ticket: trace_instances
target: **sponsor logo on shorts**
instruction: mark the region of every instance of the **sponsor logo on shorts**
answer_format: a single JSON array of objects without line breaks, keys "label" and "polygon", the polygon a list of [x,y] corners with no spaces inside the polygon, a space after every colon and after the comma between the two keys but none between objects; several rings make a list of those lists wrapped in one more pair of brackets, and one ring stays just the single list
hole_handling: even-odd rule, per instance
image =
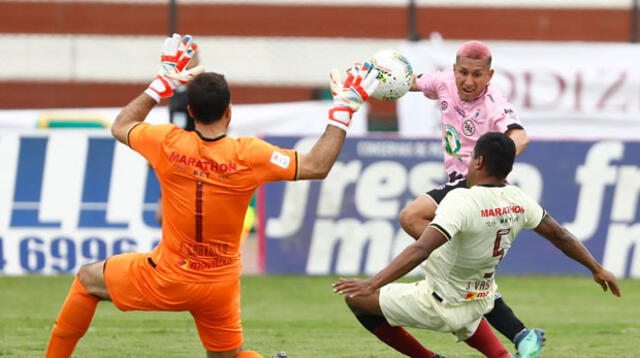
[{"label": "sponsor logo on shorts", "polygon": [[203,271],[222,267],[227,266],[233,263],[235,261],[231,258],[227,257],[218,257],[209,260],[203,261],[195,261],[187,259],[181,259],[178,263],[179,266],[184,269],[188,269],[198,271]]},{"label": "sponsor logo on shorts", "polygon": [[489,296],[490,295],[490,291],[480,291],[482,292],[474,291],[468,291],[464,299],[467,300],[472,301],[478,299],[484,298]]}]

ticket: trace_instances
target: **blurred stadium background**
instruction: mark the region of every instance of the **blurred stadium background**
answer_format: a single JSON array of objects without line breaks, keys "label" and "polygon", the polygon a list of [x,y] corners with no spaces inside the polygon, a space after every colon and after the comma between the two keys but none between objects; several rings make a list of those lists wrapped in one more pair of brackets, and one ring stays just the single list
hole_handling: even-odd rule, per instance
[{"label": "blurred stadium background", "polygon": [[[295,136],[320,134],[328,104],[327,73],[386,48],[396,48],[410,58],[417,73],[434,71],[450,65],[459,42],[473,38],[487,41],[494,49],[495,84],[511,99],[534,141],[510,179],[521,185],[575,231],[606,265],[620,275],[640,276],[640,251],[633,250],[640,237],[638,223],[640,111],[640,87],[637,0],[524,1],[333,1],[258,0],[250,1],[139,1],[0,1],[0,42],[11,51],[0,57],[0,139],[5,168],[0,174],[0,260],[0,269],[9,274],[73,272],[84,262],[123,250],[147,250],[160,235],[153,215],[159,193],[156,180],[138,155],[113,142],[102,128],[108,127],[120,108],[142,90],[153,76],[162,37],[173,31],[193,34],[201,45],[201,62],[210,70],[224,73],[232,84],[234,108],[232,135],[294,136],[274,139],[279,144],[303,148],[309,141]],[[255,213],[260,251],[249,262],[253,272],[340,273],[371,272],[382,265],[408,241],[395,222],[398,211],[416,195],[442,181],[437,104],[413,92],[396,102],[372,101],[354,122],[353,135],[329,180],[324,182],[276,184],[261,189]],[[546,247],[532,244],[503,269],[514,273],[580,272]],[[345,229],[351,234],[333,233],[324,247],[313,246],[313,227],[354,219],[360,224]],[[293,267],[271,267],[284,254],[301,258]],[[167,122],[168,110],[160,105],[150,115],[152,122]],[[371,236],[378,224],[386,228],[381,238]],[[362,239],[339,240],[363,229]],[[63,130],[59,127],[98,128],[92,131]],[[322,268],[312,268],[321,256]]]},{"label": "blurred stadium background", "polygon": [[[621,277],[640,278],[640,88],[638,0],[415,0],[325,0],[321,2],[297,0],[232,0],[4,1],[0,1],[0,43],[5,52],[0,57],[0,150],[4,164],[0,174],[0,275],[72,274],[82,265],[123,251],[149,251],[161,237],[155,215],[159,191],[155,177],[142,158],[113,140],[106,129],[121,107],[144,89],[155,73],[161,40],[172,31],[193,34],[201,47],[201,63],[209,70],[225,74],[232,87],[234,110],[231,135],[259,135],[276,144],[306,150],[323,128],[329,103],[327,74],[331,68],[342,68],[381,49],[396,48],[409,57],[417,73],[439,70],[453,63],[455,50],[462,41],[479,38],[494,48],[495,84],[511,99],[534,142],[520,158],[510,180],[538,199],[552,215],[572,229],[603,265]],[[248,214],[244,270],[251,274],[347,275],[375,273],[410,241],[395,221],[401,208],[418,194],[444,181],[437,105],[412,92],[397,102],[370,102],[358,117],[344,150],[329,177],[324,182],[278,183],[261,187]],[[583,269],[560,255],[551,245],[527,233],[518,240],[500,267],[501,274],[586,274]],[[169,122],[168,107],[159,105],[149,117],[155,123]]]}]

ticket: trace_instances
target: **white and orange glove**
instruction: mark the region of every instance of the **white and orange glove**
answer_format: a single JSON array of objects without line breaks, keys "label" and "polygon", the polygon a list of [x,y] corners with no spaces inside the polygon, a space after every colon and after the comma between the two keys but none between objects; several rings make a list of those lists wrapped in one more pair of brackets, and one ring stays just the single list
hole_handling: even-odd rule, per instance
[{"label": "white and orange glove", "polygon": [[356,63],[347,71],[347,78],[343,83],[338,70],[332,70],[330,74],[330,85],[333,98],[333,107],[329,112],[328,124],[336,126],[346,131],[350,125],[352,116],[359,108],[370,96],[379,84],[377,80],[378,71],[370,62]]},{"label": "white and orange glove", "polygon": [[163,45],[161,56],[161,65],[155,78],[144,92],[151,97],[157,102],[162,98],[167,98],[173,96],[173,90],[188,82],[192,78],[205,71],[203,67],[199,66],[187,69],[187,66],[197,51],[197,46],[192,40],[192,35],[186,35],[183,37],[174,33],[172,37],[166,38]]}]

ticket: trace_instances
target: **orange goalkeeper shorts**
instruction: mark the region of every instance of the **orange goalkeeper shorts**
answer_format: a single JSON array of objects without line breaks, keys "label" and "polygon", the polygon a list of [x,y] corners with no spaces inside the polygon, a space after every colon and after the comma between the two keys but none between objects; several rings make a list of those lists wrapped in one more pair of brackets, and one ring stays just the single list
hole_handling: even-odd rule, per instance
[{"label": "orange goalkeeper shorts", "polygon": [[106,262],[104,274],[106,284],[111,298],[115,306],[122,311],[138,310],[149,311],[189,311],[194,318],[200,338],[205,349],[212,351],[224,351],[233,350],[241,346],[243,342],[240,314],[240,279],[236,278],[217,282],[205,282],[201,283],[179,282],[159,275],[154,267],[148,260],[148,253],[126,253],[110,257]]}]

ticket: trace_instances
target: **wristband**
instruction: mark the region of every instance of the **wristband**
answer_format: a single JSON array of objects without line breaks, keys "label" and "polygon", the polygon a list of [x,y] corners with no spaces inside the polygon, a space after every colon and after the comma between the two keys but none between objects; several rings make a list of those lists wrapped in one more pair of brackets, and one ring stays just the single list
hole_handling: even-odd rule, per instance
[{"label": "wristband", "polygon": [[161,98],[165,98],[173,96],[173,91],[171,86],[167,80],[162,76],[157,76],[151,83],[147,89],[144,92],[152,98],[158,103],[160,102]]},{"label": "wristband", "polygon": [[329,110],[328,120],[328,124],[335,126],[347,132],[349,126],[350,126],[352,114],[355,112],[348,107],[336,106]]}]

